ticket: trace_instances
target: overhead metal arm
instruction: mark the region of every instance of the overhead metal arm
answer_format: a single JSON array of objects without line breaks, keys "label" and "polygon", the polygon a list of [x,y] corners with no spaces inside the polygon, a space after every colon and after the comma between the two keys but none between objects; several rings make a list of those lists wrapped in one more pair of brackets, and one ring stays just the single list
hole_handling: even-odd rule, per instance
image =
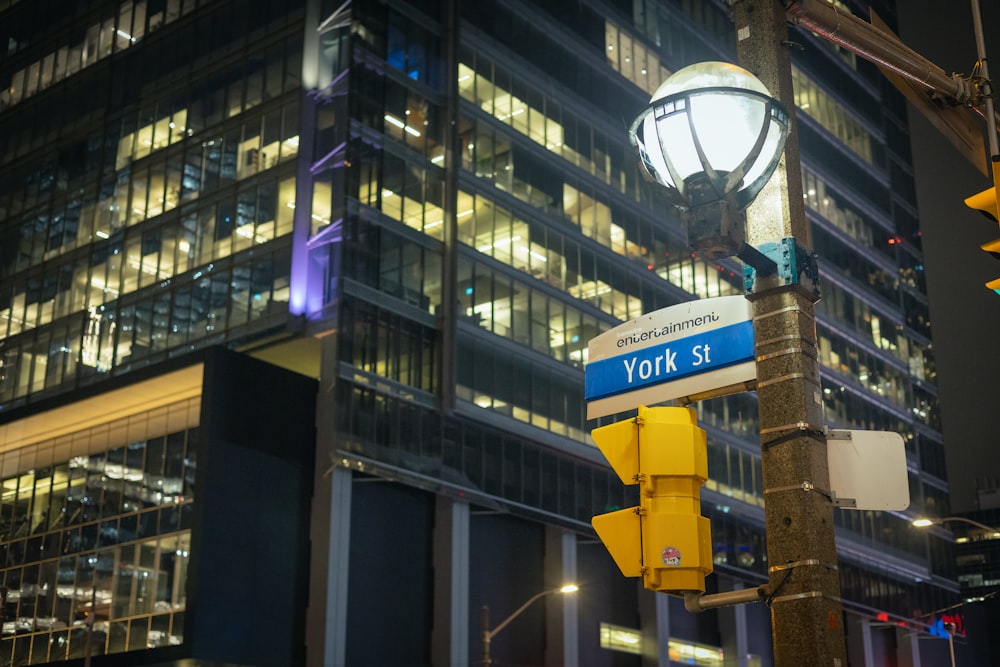
[{"label": "overhead metal arm", "polygon": [[800,26],[877,65],[883,73],[954,147],[985,175],[990,175],[982,144],[982,128],[961,107],[969,108],[988,122],[989,161],[995,164],[1000,160],[997,145],[997,119],[993,102],[994,91],[988,72],[978,0],[972,0],[972,10],[978,50],[978,59],[970,75],[950,74],[903,43],[872,9],[871,24],[824,0],[780,0],[784,5],[788,22]]},{"label": "overhead metal arm", "polygon": [[895,72],[913,82],[954,100],[958,104],[974,106],[982,102],[983,92],[972,81],[957,74],[951,75],[895,38],[877,29],[867,22],[831,4],[818,0],[785,0],[786,14],[790,22],[811,31],[880,66]]}]

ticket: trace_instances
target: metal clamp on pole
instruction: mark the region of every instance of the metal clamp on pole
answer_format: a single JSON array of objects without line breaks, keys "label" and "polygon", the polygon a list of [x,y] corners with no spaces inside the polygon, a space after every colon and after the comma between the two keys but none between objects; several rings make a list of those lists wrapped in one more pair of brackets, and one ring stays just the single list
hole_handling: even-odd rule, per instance
[{"label": "metal clamp on pole", "polygon": [[772,317],[780,316],[790,312],[793,312],[800,316],[806,317],[810,320],[815,320],[815,315],[812,313],[806,313],[801,306],[792,305],[761,313],[755,313],[753,319],[755,324],[767,318]]},{"label": "metal clamp on pole", "polygon": [[833,571],[838,571],[839,569],[837,564],[817,559],[806,559],[798,561],[791,561],[787,563],[769,567],[769,573],[791,570],[799,567],[814,566],[821,566]]},{"label": "metal clamp on pole", "polygon": [[[808,438],[825,444],[826,440],[824,429],[811,426],[805,422],[800,422],[795,424],[790,424],[761,430],[761,434],[762,440],[761,444],[762,450],[766,451],[778,445],[786,443],[801,438]],[[774,433],[783,433],[779,436],[765,441],[763,437]]]},{"label": "metal clamp on pole", "polygon": [[842,599],[838,596],[833,596],[827,595],[820,591],[811,591],[794,594],[792,594],[771,598],[768,602],[772,604],[782,602],[786,602],[811,598],[822,598],[831,600],[837,602],[838,604],[842,602]]},{"label": "metal clamp on pole", "polygon": [[[806,355],[815,358],[815,354],[810,354],[815,349],[811,347],[807,349],[802,346],[793,346],[778,350],[765,354],[758,354],[756,358],[758,362],[770,360],[784,356],[801,355]],[[801,341],[801,336],[797,338]],[[778,378],[779,380],[784,378]]]},{"label": "metal clamp on pole", "polygon": [[836,496],[832,491],[816,487],[813,483],[807,480],[800,484],[773,488],[764,490],[765,496],[769,494],[790,491],[816,492],[827,497],[833,502]]},{"label": "metal clamp on pole", "polygon": [[814,597],[829,597],[818,591],[780,596],[778,594],[794,570],[801,567],[822,567],[834,572],[838,571],[838,565],[819,559],[803,559],[769,567],[769,574],[773,575],[779,572],[784,572],[784,576],[767,597],[765,601],[769,607],[775,602],[787,601],[795,599]]}]

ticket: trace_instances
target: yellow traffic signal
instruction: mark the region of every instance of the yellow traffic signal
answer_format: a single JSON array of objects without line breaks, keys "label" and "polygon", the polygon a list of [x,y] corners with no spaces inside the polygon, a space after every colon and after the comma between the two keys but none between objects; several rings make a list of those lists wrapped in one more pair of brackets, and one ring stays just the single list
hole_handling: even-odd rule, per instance
[{"label": "yellow traffic signal", "polygon": [[667,407],[651,408],[640,406],[636,418],[592,430],[592,437],[624,484],[639,484],[641,492],[640,506],[593,517],[592,525],[624,575],[630,577],[642,576],[645,587],[654,590],[676,592],[705,590],[704,577],[712,572],[710,523],[700,512],[700,488],[708,478],[707,453],[705,432],[697,426],[694,410],[686,408]]},{"label": "yellow traffic signal", "polygon": [[[995,258],[1000,259],[1000,239],[996,239],[981,245],[981,248],[995,257]],[[1000,295],[1000,278],[998,278],[985,283],[986,287]]]},{"label": "yellow traffic signal", "polygon": [[[998,208],[997,195],[998,189],[997,178],[1000,173],[1000,162],[994,162],[994,186],[965,199],[966,205],[978,211],[994,222],[1000,222],[1000,208]],[[1000,260],[1000,238],[983,244],[981,248]],[[1000,295],[1000,278],[985,282],[986,287]]]},{"label": "yellow traffic signal", "polygon": [[1000,212],[998,212],[997,195],[997,190],[995,186],[964,199],[966,205],[971,208],[978,211],[985,216],[995,222],[1000,222]]},{"label": "yellow traffic signal", "polygon": [[981,245],[981,249],[991,254],[998,259],[1000,259],[1000,239],[996,239]]}]

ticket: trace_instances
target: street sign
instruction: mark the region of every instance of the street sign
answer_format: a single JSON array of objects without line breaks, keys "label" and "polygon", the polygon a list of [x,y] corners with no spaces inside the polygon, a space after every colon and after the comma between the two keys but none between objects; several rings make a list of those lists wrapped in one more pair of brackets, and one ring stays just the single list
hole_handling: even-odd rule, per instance
[{"label": "street sign", "polygon": [[830,430],[827,434],[827,449],[830,485],[834,504],[842,509],[904,511],[910,503],[904,440],[898,433],[889,432],[850,430]]},{"label": "street sign", "polygon": [[620,325],[591,340],[588,346],[588,363],[585,370],[585,396],[588,420],[633,409],[642,404],[651,404],[700,394],[719,395],[745,390],[756,377],[751,305],[742,295],[691,301],[654,312]]}]

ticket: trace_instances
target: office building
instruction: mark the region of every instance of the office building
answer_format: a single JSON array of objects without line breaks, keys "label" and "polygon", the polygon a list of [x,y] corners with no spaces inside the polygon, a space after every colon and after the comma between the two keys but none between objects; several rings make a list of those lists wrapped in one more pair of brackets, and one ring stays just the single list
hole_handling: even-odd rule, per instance
[{"label": "office building", "polygon": [[953,517],[934,530],[951,530],[955,540],[955,555],[957,578],[960,584],[964,604],[956,607],[944,621],[954,623],[960,635],[967,635],[970,643],[979,653],[984,664],[996,661],[995,656],[1000,655],[1000,643],[997,631],[1000,627],[1000,600],[997,596],[997,586],[1000,582],[1000,533],[994,528],[1000,524],[1000,512],[995,503],[995,486],[978,492],[979,509]]},{"label": "office building", "polygon": [[[668,73],[699,60],[734,60],[735,31],[722,0],[84,0],[0,0],[0,401],[3,533],[5,602],[0,664],[43,664],[92,653],[95,665],[213,661],[242,665],[463,665],[479,659],[482,606],[495,624],[535,594],[570,579],[582,585],[575,597],[544,596],[491,643],[495,664],[772,664],[768,608],[756,604],[691,615],[676,598],[651,594],[621,575],[589,526],[592,515],[635,502],[590,441],[582,392],[588,340],[623,321],[688,300],[742,293],[742,268],[735,259],[709,263],[691,255],[677,214],[639,176],[625,130]],[[805,31],[790,32],[806,205],[822,278],[818,322],[826,418],[831,427],[897,431],[905,438],[912,505],[910,513],[837,510],[839,561],[851,664],[930,660],[948,647],[918,639],[959,593],[947,538],[910,530],[908,514],[947,514],[947,488],[904,101],[872,65]],[[763,583],[767,575],[756,397],[745,393],[695,404],[709,441],[709,480],[701,496],[712,527],[715,592]],[[210,586],[217,558],[238,572],[247,586]],[[226,512],[248,538],[212,541]],[[239,472],[233,483],[205,462],[229,457]],[[285,565],[262,588],[263,558],[273,555]],[[250,511],[214,487],[240,485]],[[159,521],[151,533],[136,527],[155,511]],[[313,456],[310,480],[299,476],[303,456]],[[888,0],[876,7],[891,25],[895,10]],[[253,650],[271,634],[282,649]],[[167,382],[178,372],[188,380],[186,390]]]}]

